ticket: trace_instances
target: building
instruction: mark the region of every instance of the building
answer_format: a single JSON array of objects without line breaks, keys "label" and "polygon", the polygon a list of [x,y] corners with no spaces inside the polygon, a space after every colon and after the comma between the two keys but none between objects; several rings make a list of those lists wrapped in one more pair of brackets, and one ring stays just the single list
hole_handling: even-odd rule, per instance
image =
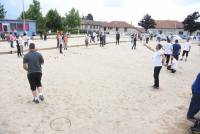
[{"label": "building", "polygon": [[82,19],[81,21],[80,32],[83,33],[93,32],[93,31],[97,32],[101,31],[104,24],[103,25],[104,22],[99,21],[85,20]]},{"label": "building", "polygon": [[26,31],[28,35],[36,34],[36,22],[33,20],[25,20],[25,27],[24,24],[24,20],[18,20],[4,19],[0,19],[0,33],[2,33],[17,32],[19,34],[23,34],[25,28],[25,32]]},{"label": "building", "polygon": [[122,21],[117,21],[105,22],[99,21],[85,20],[81,20],[80,32],[84,33],[93,32],[93,31],[98,32],[105,32],[111,34],[116,34],[116,32],[120,32],[120,34],[129,34],[136,33],[140,32],[137,28],[132,25],[127,23],[128,22]]},{"label": "building", "polygon": [[[171,34],[182,35],[186,35],[190,34],[186,31],[184,31],[184,25],[182,24],[183,23],[175,20],[157,20],[156,21],[155,20],[156,24],[154,29],[150,29],[148,30],[150,33],[157,34],[161,33],[167,35]],[[200,31],[197,31],[193,34],[195,35],[200,34]]]},{"label": "building", "polygon": [[104,31],[109,33],[110,34],[116,34],[116,32],[119,32],[121,34],[126,34],[126,35],[134,33],[138,33],[139,31],[132,25],[124,21],[112,21],[110,22],[109,22],[105,24],[104,23],[103,29]]}]

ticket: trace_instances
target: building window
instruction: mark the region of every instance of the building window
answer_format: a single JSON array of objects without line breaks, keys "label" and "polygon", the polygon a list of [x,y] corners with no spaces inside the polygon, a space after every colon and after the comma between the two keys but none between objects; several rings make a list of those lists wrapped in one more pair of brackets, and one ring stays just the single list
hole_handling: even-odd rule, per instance
[{"label": "building window", "polygon": [[104,27],[104,31],[106,31],[106,27]]},{"label": "building window", "polygon": [[18,23],[17,26],[17,30],[19,31],[23,31],[23,23]]},{"label": "building window", "polygon": [[16,23],[10,23],[10,27],[12,31],[16,30]]},{"label": "building window", "polygon": [[127,28],[124,28],[124,32],[127,32]]},{"label": "building window", "polygon": [[29,24],[27,24],[29,23],[25,24],[25,31],[29,31]]},{"label": "building window", "polygon": [[116,31],[119,31],[119,29],[120,28],[116,27]]}]

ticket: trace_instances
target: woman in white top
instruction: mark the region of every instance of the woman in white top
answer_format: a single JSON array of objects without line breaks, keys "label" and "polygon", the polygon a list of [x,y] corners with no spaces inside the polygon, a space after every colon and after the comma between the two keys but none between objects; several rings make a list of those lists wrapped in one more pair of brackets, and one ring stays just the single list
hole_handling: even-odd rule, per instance
[{"label": "woman in white top", "polygon": [[185,61],[187,61],[188,55],[191,49],[191,44],[189,39],[188,39],[183,48],[183,51],[181,60],[183,60],[184,56],[186,55]]},{"label": "woman in white top", "polygon": [[162,45],[160,44],[159,43],[156,47],[156,49],[154,49],[149,46],[145,44],[143,45],[145,46],[150,50],[154,52],[153,58],[154,62],[154,83],[153,88],[155,89],[159,89],[159,75],[162,68],[163,62],[164,64],[165,58],[164,53],[162,49]]},{"label": "woman in white top", "polygon": [[166,61],[166,65],[168,65],[170,60],[170,56],[172,55],[173,47],[170,40],[168,39],[166,44],[164,46],[165,53]]}]

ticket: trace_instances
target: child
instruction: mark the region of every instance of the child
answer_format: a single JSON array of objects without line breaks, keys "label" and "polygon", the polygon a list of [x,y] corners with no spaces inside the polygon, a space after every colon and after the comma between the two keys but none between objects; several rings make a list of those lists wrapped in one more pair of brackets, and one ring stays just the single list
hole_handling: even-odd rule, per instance
[{"label": "child", "polygon": [[66,34],[64,36],[64,50],[67,50],[68,38]]},{"label": "child", "polygon": [[183,57],[179,60],[183,60],[184,56],[186,55],[185,61],[187,61],[188,55],[191,49],[191,44],[189,39],[188,39],[184,46],[182,56]]},{"label": "child", "polygon": [[154,83],[153,88],[155,89],[159,89],[159,75],[162,68],[162,66],[164,63],[165,58],[164,53],[162,49],[162,45],[160,44],[157,45],[155,50],[149,46],[145,44],[143,45],[145,46],[150,50],[154,52],[153,58],[154,62]]},{"label": "child", "polygon": [[172,71],[171,72],[171,73],[175,73],[177,68],[177,61],[172,55],[171,60],[168,65],[167,69]]}]

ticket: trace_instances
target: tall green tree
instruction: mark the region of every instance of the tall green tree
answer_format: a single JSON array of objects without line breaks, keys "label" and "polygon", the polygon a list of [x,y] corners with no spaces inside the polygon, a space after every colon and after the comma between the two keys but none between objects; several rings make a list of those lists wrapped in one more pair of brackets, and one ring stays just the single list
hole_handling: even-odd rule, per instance
[{"label": "tall green tree", "polygon": [[44,22],[45,18],[43,18],[41,10],[40,2],[37,0],[33,0],[33,3],[29,5],[29,7],[27,11],[21,13],[20,17],[18,18],[23,19],[24,19],[24,16],[26,20],[27,19],[36,20],[37,31],[41,31],[45,30],[45,23],[44,25],[45,21]]},{"label": "tall green tree", "polygon": [[50,9],[46,15],[46,26],[49,30],[50,29],[55,32],[58,30],[63,30],[63,25],[61,16],[59,14],[55,8],[55,10],[51,9],[51,11]]},{"label": "tall green tree", "polygon": [[66,14],[66,23],[68,30],[69,31],[73,33],[79,32],[78,31],[78,30],[80,26],[80,18],[79,11],[74,8],[73,8],[68,12],[70,13]]},{"label": "tall green tree", "polygon": [[200,17],[200,16],[199,12],[195,12],[191,14],[186,17],[183,22],[182,22],[184,26],[184,30],[189,32],[191,34],[197,30],[200,30],[200,22],[198,20]]},{"label": "tall green tree", "polygon": [[140,26],[144,28],[147,33],[147,30],[151,28],[155,28],[155,24],[156,25],[154,18],[153,20],[152,17],[148,14],[146,14],[143,18],[138,24]]},{"label": "tall green tree", "polygon": [[0,16],[1,20],[3,18],[5,18],[7,11],[5,11],[4,4],[3,6],[0,2]]},{"label": "tall green tree", "polygon": [[93,15],[90,13],[89,13],[86,18],[86,20],[92,20],[93,22]]}]

